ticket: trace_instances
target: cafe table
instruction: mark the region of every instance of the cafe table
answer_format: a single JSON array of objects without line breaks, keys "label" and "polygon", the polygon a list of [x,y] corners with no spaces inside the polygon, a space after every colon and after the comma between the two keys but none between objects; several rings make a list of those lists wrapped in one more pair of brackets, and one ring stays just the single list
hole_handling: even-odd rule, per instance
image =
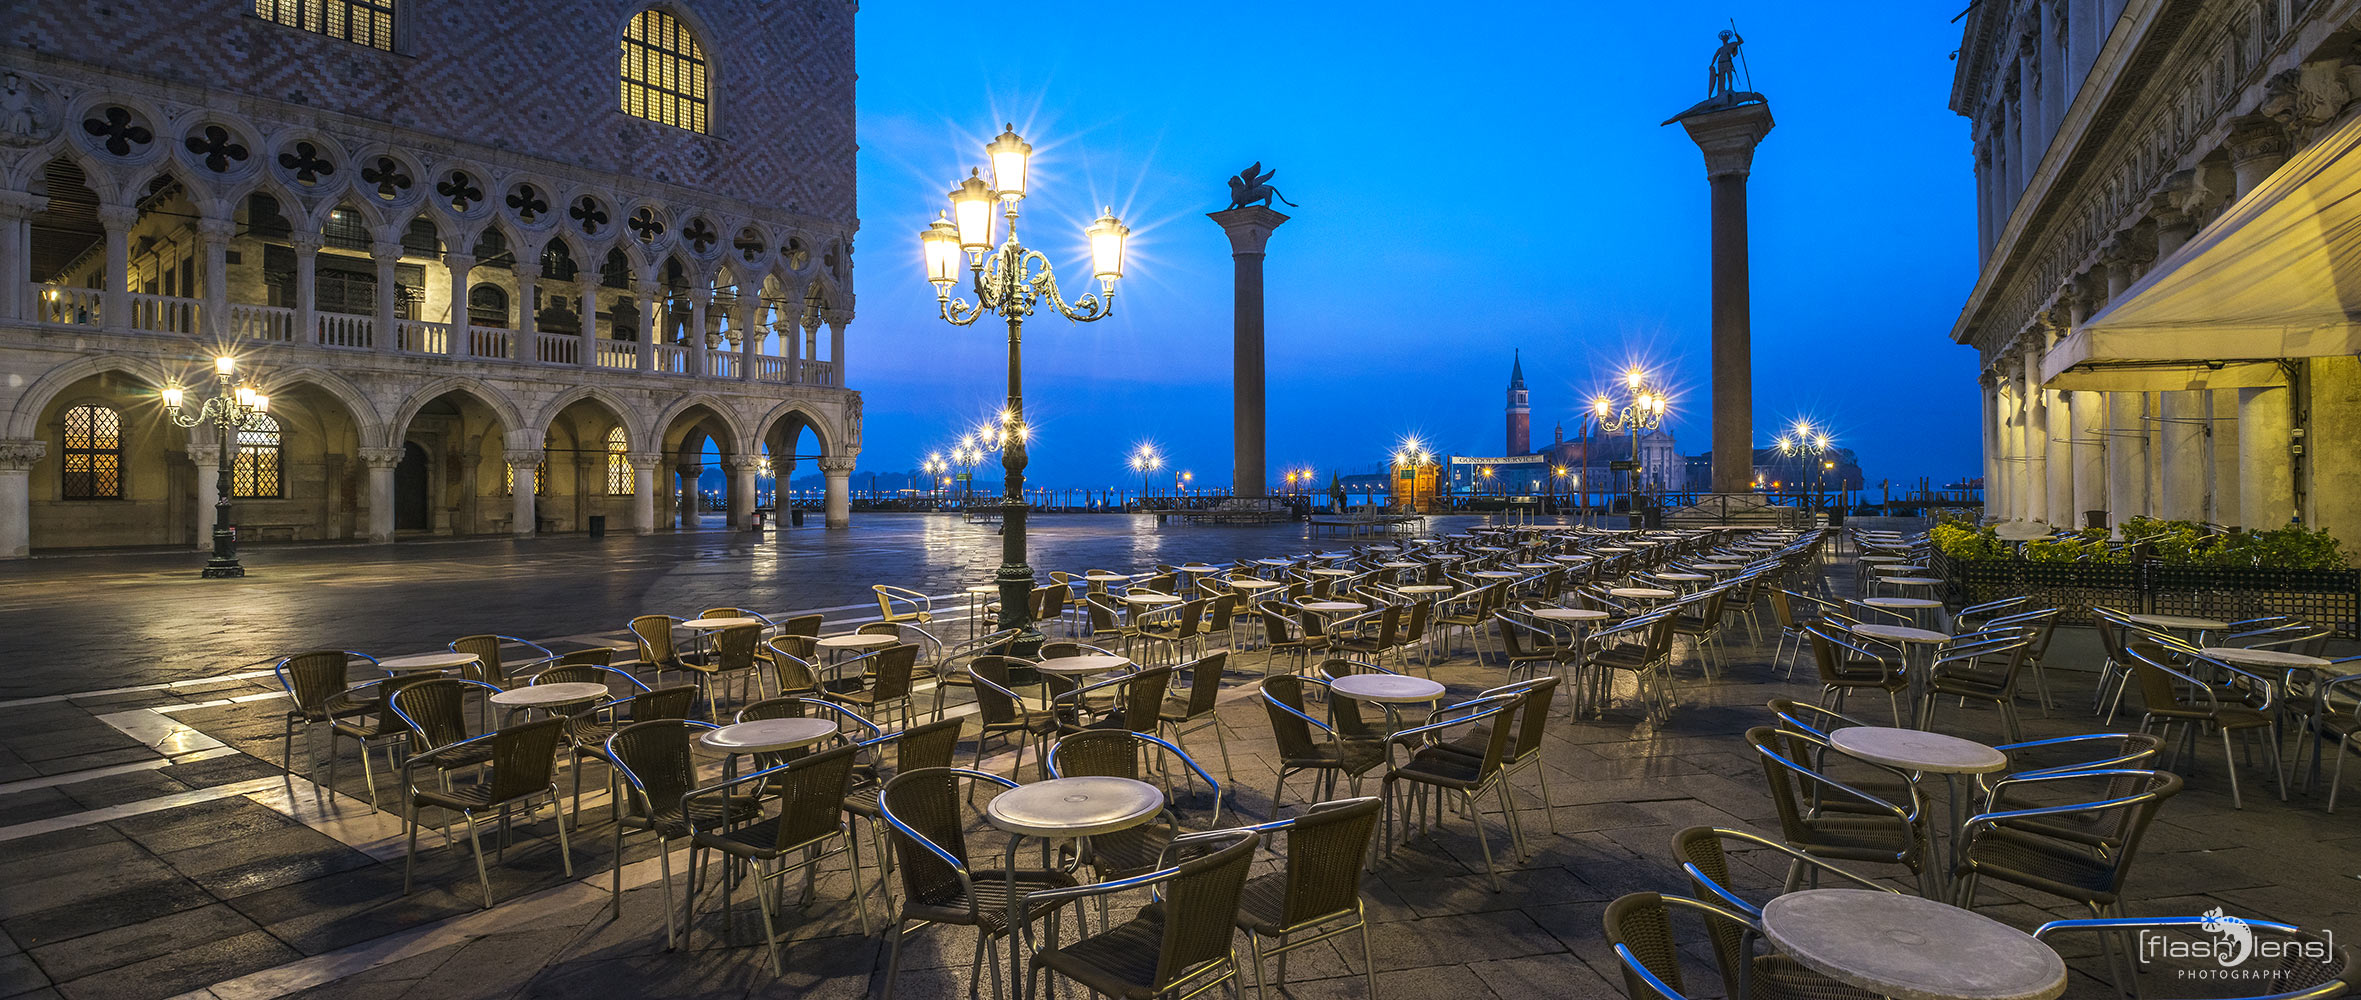
[{"label": "cafe table", "polygon": [[1150,821],[1165,808],[1165,797],[1155,786],[1125,777],[1079,776],[1051,779],[1006,789],[988,801],[983,812],[990,825],[1010,835],[1004,863],[1008,904],[1007,919],[1011,983],[1023,982],[1022,952],[1025,896],[1016,891],[1016,853],[1024,838],[1086,841],[1091,837],[1128,830]]},{"label": "cafe table", "polygon": [[447,650],[385,658],[377,661],[375,665],[386,671],[394,673],[406,673],[419,671],[459,669],[478,663],[479,658],[476,654]]},{"label": "cafe table", "polygon": [[835,721],[820,718],[794,717],[741,722],[706,731],[698,739],[705,748],[725,754],[724,781],[735,780],[735,758],[740,755],[773,753],[809,747],[835,736],[840,731]]},{"label": "cafe table", "polygon": [[2052,1000],[2066,990],[2067,969],[2059,954],[2029,934],[1972,911],[1917,896],[1866,889],[1812,889],[1778,895],[1764,905],[1758,922],[1763,938],[1799,964],[1834,979],[1894,1000]]},{"label": "cafe table", "polygon": [[[1931,665],[1933,649],[1952,638],[1949,634],[1931,629],[1874,623],[1849,624],[1846,629],[1852,634],[1901,646],[1904,654],[1904,671],[1910,686],[1913,722],[1915,723],[1919,697],[1924,691],[1926,668],[1921,661]],[[1926,652],[1924,656],[1915,655],[1923,648]]]},{"label": "cafe table", "polygon": [[[1948,839],[1951,855],[1959,849],[1957,838],[1967,804],[1959,782],[1963,776],[1989,774],[2007,769],[2008,756],[1996,748],[1963,738],[1911,728],[1863,726],[1840,728],[1829,732],[1829,745],[1851,757],[1902,770],[1918,785],[1925,774],[1940,774],[1945,780],[1949,821],[1940,832]],[[1938,852],[1936,863],[1926,866],[1930,881],[1938,888],[1944,887],[1955,858],[1943,852],[1939,844],[1931,844]],[[1944,839],[1931,832],[1930,839]]]},{"label": "cafe table", "polygon": [[694,618],[681,622],[681,627],[692,630],[697,633],[698,652],[703,653],[708,651],[713,632],[733,627],[764,624],[761,619],[744,616],[717,616]]},{"label": "cafe table", "polygon": [[552,712],[562,707],[592,702],[609,696],[610,692],[606,684],[591,682],[563,682],[543,684],[530,684],[492,693],[489,697],[490,703],[501,707],[506,713],[527,712],[536,709]]},{"label": "cafe table", "polygon": [[1607,592],[1612,596],[1640,600],[1664,600],[1679,596],[1673,591],[1659,588],[1639,587],[1620,587],[1611,589]]},{"label": "cafe table", "polygon": [[1387,716],[1387,734],[1399,731],[1399,706],[1407,704],[1431,704],[1443,696],[1446,687],[1431,679],[1386,673],[1358,673],[1334,678],[1330,684],[1330,694],[1378,704]]}]

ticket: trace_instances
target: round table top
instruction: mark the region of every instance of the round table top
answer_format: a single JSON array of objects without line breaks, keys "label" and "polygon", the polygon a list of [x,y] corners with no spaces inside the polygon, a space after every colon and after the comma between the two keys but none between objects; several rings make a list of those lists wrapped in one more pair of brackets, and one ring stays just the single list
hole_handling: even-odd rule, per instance
[{"label": "round table top", "polygon": [[1896,577],[1879,577],[1881,582],[1894,585],[1917,586],[1923,585],[1927,586],[1938,585],[1945,582],[1939,578],[1916,576],[1898,576]]},{"label": "round table top", "polygon": [[737,723],[705,732],[699,739],[702,744],[711,749],[735,753],[767,752],[806,747],[826,739],[838,732],[837,725],[831,720],[815,718],[777,718]]},{"label": "round table top", "polygon": [[409,671],[439,669],[454,669],[477,663],[479,658],[475,654],[452,651],[439,651],[387,658],[377,661],[377,666],[388,671]]},{"label": "round table top", "polygon": [[1609,592],[1612,596],[1629,598],[1652,599],[1663,599],[1677,596],[1676,592],[1658,588],[1636,587],[1611,588]]},{"label": "round table top", "polygon": [[2271,649],[2252,649],[2240,647],[2204,647],[2199,651],[2208,656],[2235,665],[2274,667],[2302,667],[2317,668],[2329,666],[2331,661],[2325,658]]},{"label": "round table top", "polygon": [[1585,563],[1595,561],[1594,557],[1583,555],[1555,555],[1550,557],[1553,561],[1567,563]]},{"label": "round table top", "polygon": [[590,682],[564,682],[521,686],[492,694],[489,698],[490,703],[517,708],[569,704],[593,700],[609,695],[607,685]]},{"label": "round table top", "polygon": [[1708,581],[1713,578],[1705,574],[1689,573],[1660,573],[1655,576],[1656,579],[1680,582],[1699,582]]},{"label": "round table top", "polygon": [[1467,575],[1475,578],[1490,579],[1514,579],[1519,578],[1524,575],[1515,571],[1497,570],[1486,570],[1474,572]]},{"label": "round table top", "polygon": [[1012,833],[1042,837],[1080,837],[1115,832],[1136,826],[1155,816],[1166,805],[1162,793],[1151,784],[1127,778],[1091,776],[1051,779],[1006,790],[986,804],[986,817],[995,827]]},{"label": "round table top", "polygon": [[1132,591],[1122,596],[1122,600],[1129,604],[1148,606],[1158,606],[1179,603],[1182,599],[1174,595],[1143,591]]},{"label": "round table top", "polygon": [[1765,938],[1800,964],[1831,977],[1896,1000],[2049,1000],[2064,992],[2066,965],[2054,950],[2029,935],[1977,913],[1921,897],[1862,889],[1818,889],[1784,894],[1768,901],[1760,921]]},{"label": "round table top", "polygon": [[1724,563],[1734,565],[1742,565],[1753,561],[1753,557],[1741,555],[1733,555],[1714,554],[1701,557],[1699,561],[1711,563]]},{"label": "round table top", "polygon": [[1292,564],[1292,560],[1277,558],[1262,558],[1254,561],[1260,565],[1271,566],[1286,566]]},{"label": "round table top", "polygon": [[1429,702],[1440,698],[1446,692],[1443,684],[1424,678],[1381,673],[1365,673],[1337,677],[1331,683],[1332,693],[1362,701],[1399,704]]},{"label": "round table top", "polygon": [[1088,582],[1119,582],[1131,579],[1130,575],[1111,573],[1088,573],[1083,578]]},{"label": "round table top", "polygon": [[1499,553],[1511,551],[1509,548],[1496,546],[1472,546],[1471,551],[1490,553]]},{"label": "round table top", "polygon": [[1985,744],[1939,733],[1903,728],[1866,726],[1837,729],[1829,734],[1830,745],[1851,756],[1872,762],[1914,771],[1949,774],[1980,774],[1997,772],[2007,768],[2008,760],[2004,753]]},{"label": "round table top", "polygon": [[1511,564],[1516,569],[1534,571],[1546,571],[1559,568],[1551,563],[1528,563]]},{"label": "round table top", "polygon": [[1453,586],[1442,584],[1413,584],[1396,588],[1400,593],[1409,594],[1443,593],[1455,590]]},{"label": "round table top", "polygon": [[1595,609],[1552,608],[1533,609],[1530,614],[1537,618],[1560,621],[1587,621],[1607,619],[1609,613]]},{"label": "round table top", "polygon": [[1880,554],[1876,555],[1863,556],[1860,561],[1874,563],[1897,562],[1907,562],[1907,557],[1898,555]]},{"label": "round table top", "polygon": [[1180,565],[1176,568],[1180,571],[1191,573],[1199,573],[1218,572],[1222,567],[1198,563]]},{"label": "round table top", "polygon": [[877,634],[864,634],[854,633],[819,637],[814,641],[816,647],[834,649],[853,649],[878,648],[898,644],[901,640],[896,636]]},{"label": "round table top", "polygon": [[2010,541],[2027,541],[2048,538],[2057,530],[2046,524],[2038,522],[2010,522],[1995,526],[1995,536],[2000,539]]},{"label": "round table top", "polygon": [[689,619],[681,623],[683,627],[702,630],[716,630],[749,625],[762,625],[761,619],[741,616],[725,616],[721,617]]},{"label": "round table top", "polygon": [[1892,641],[1915,643],[1938,643],[1949,641],[1952,637],[1947,634],[1934,630],[1905,626],[1873,623],[1848,625],[1848,630],[1854,634]]},{"label": "round table top", "polygon": [[1125,657],[1108,654],[1083,654],[1074,656],[1045,659],[1034,664],[1035,669],[1044,672],[1063,675],[1078,675],[1100,673],[1131,665],[1132,661]]},{"label": "round table top", "polygon": [[1266,589],[1283,586],[1283,584],[1267,580],[1252,578],[1238,578],[1234,577],[1227,582],[1232,588],[1251,590]]},{"label": "round table top", "polygon": [[1355,571],[1347,569],[1322,567],[1310,569],[1306,571],[1309,575],[1329,577],[1346,577],[1355,575]]},{"label": "round table top", "polygon": [[1309,601],[1297,605],[1305,610],[1324,613],[1333,613],[1354,612],[1366,610],[1368,606],[1364,603],[1345,601]]},{"label": "round table top", "polygon": [[1381,569],[1412,569],[1421,568],[1426,564],[1418,562],[1404,561],[1389,561],[1378,564]]},{"label": "round table top", "polygon": [[2227,622],[2200,617],[2153,614],[2134,614],[2125,616],[2128,620],[2141,624],[2164,629],[2198,631],[2215,631],[2230,628]]},{"label": "round table top", "polygon": [[1601,553],[1620,554],[1628,553],[1634,550],[1627,547],[1613,546],[1601,546],[1594,550]]},{"label": "round table top", "polygon": [[1867,606],[1890,609],[1921,609],[1942,607],[1942,601],[1925,598],[1899,597],[1871,597],[1862,599],[1860,603]]}]

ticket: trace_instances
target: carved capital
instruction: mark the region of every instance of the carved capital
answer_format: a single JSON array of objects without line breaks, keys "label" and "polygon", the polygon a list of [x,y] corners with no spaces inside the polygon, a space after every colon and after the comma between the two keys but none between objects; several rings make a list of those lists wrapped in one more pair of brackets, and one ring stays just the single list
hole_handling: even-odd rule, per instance
[{"label": "carved capital", "polygon": [[519,467],[527,467],[539,464],[546,455],[543,449],[526,449],[508,448],[503,451],[504,459],[512,465]]},{"label": "carved capital", "polygon": [[2290,143],[2286,128],[2279,122],[2266,115],[2248,114],[2231,120],[2231,128],[2227,137],[2233,163],[2237,163],[2267,157],[2282,157],[2288,152]]},{"label": "carved capital", "polygon": [[312,231],[295,230],[290,232],[288,238],[292,248],[299,254],[316,254],[324,245],[324,239],[320,233]]},{"label": "carved capital", "polygon": [[380,264],[390,264],[398,261],[403,255],[404,249],[399,242],[391,241],[377,241],[372,243],[370,251],[372,258]]},{"label": "carved capital", "polygon": [[477,264],[477,260],[472,254],[454,253],[445,253],[443,259],[446,267],[452,270],[465,270],[472,269]]},{"label": "carved capital", "polygon": [[46,441],[37,439],[0,440],[0,471],[26,471],[46,455]]},{"label": "carved capital", "polygon": [[96,211],[97,216],[105,228],[111,231],[122,231],[126,232],[136,224],[140,213],[135,207],[119,205],[100,205]]},{"label": "carved capital", "polygon": [[223,217],[207,216],[198,220],[195,228],[200,238],[209,243],[224,244],[235,236],[236,232],[235,224],[231,219]]},{"label": "carved capital", "polygon": [[45,210],[49,202],[49,198],[20,191],[0,190],[0,219],[19,219]]},{"label": "carved capital", "polygon": [[663,457],[660,453],[650,452],[627,452],[625,456],[627,462],[637,471],[647,471],[652,473],[656,466],[661,462]]},{"label": "carved capital", "polygon": [[541,276],[541,267],[537,260],[531,261],[520,260],[511,267],[519,284],[536,281]]},{"label": "carved capital", "polygon": [[366,466],[372,469],[390,469],[398,466],[403,457],[404,449],[398,448],[363,448],[358,451],[361,459]]},{"label": "carved capital", "polygon": [[816,461],[820,468],[829,478],[838,478],[849,476],[855,465],[855,459],[847,456],[823,456]]}]

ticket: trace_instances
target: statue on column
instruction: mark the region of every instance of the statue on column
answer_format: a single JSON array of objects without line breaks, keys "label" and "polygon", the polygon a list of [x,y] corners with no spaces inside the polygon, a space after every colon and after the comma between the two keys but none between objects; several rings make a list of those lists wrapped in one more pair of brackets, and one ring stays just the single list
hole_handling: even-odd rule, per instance
[{"label": "statue on column", "polygon": [[1736,62],[1743,40],[1733,28],[1719,31],[1720,45],[1710,60],[1709,72],[1708,100],[1734,93],[1736,81]]},{"label": "statue on column", "polygon": [[1232,193],[1231,210],[1247,207],[1258,201],[1268,209],[1274,199],[1291,207],[1301,207],[1284,198],[1269,182],[1276,172],[1275,168],[1269,171],[1262,171],[1262,164],[1258,161],[1228,180]]}]

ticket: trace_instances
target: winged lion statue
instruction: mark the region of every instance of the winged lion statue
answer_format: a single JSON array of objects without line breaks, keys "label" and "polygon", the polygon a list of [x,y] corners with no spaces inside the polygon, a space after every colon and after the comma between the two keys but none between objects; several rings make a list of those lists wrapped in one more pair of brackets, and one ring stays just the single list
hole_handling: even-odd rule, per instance
[{"label": "winged lion statue", "polygon": [[1291,207],[1301,207],[1284,198],[1277,189],[1268,183],[1275,174],[1275,169],[1265,172],[1259,161],[1227,180],[1232,192],[1231,210],[1247,207],[1259,201],[1265,207],[1269,207],[1274,199]]}]

